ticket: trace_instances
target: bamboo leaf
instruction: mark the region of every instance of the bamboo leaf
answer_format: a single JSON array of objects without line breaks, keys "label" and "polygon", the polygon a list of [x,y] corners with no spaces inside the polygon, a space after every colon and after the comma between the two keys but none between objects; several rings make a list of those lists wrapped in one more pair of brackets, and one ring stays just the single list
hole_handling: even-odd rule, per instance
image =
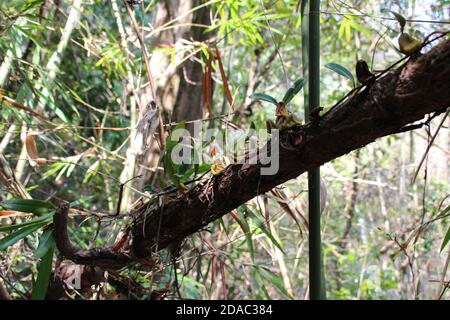
[{"label": "bamboo leaf", "polygon": [[48,229],[43,232],[39,239],[39,244],[34,254],[34,257],[38,258],[42,258],[48,251],[52,246],[54,243],[53,231],[52,229]]},{"label": "bamboo leaf", "polygon": [[0,226],[0,232],[8,232],[28,226],[35,225],[43,226],[47,224],[51,221],[53,215],[51,214],[46,214],[48,215],[41,216],[32,220],[23,223],[6,225]]},{"label": "bamboo leaf", "polygon": [[[232,213],[233,218],[237,221],[244,233],[246,242],[249,250],[252,261],[256,260],[255,259],[255,255],[253,242],[252,233],[250,230],[250,227],[244,214],[241,208],[238,208],[237,212],[235,213],[235,217]],[[239,219],[240,223],[238,222],[237,218]]]},{"label": "bamboo leaf", "polygon": [[266,226],[264,221],[252,211],[247,207],[246,209],[249,214],[250,218],[255,221],[257,228],[259,228],[270,240],[283,254],[286,254],[283,249],[281,245],[275,238]]},{"label": "bamboo leaf", "polygon": [[29,199],[13,199],[11,200],[4,201],[0,203],[0,204],[4,209],[8,210],[12,210],[30,213],[33,213],[39,215],[45,214],[56,209],[52,204],[46,201],[41,200]]},{"label": "bamboo leaf", "polygon": [[280,293],[287,299],[293,299],[293,298],[287,291],[284,285],[283,281],[279,275],[278,276],[268,271],[264,268],[263,267],[255,266],[258,273],[261,277],[271,284],[277,288]]},{"label": "bamboo leaf", "polygon": [[51,275],[52,268],[52,264],[55,245],[54,241],[52,241],[51,245],[44,256],[43,256],[41,261],[38,266],[38,273],[36,281],[34,284],[31,299],[34,300],[41,300],[45,299]]},{"label": "bamboo leaf", "polygon": [[0,239],[0,251],[5,250],[9,247],[28,235],[36,231],[42,227],[42,225],[38,224],[34,224],[36,225],[30,225],[20,229]]},{"label": "bamboo leaf", "polygon": [[0,218],[17,217],[23,216],[27,216],[30,214],[22,212],[13,210],[0,210]]},{"label": "bamboo leaf", "polygon": [[450,225],[449,227],[442,243],[440,250],[441,253],[446,246],[450,240]]},{"label": "bamboo leaf", "polygon": [[437,216],[436,218],[438,218],[442,217],[448,213],[450,213],[450,205],[449,205],[441,211]]},{"label": "bamboo leaf", "polygon": [[99,169],[100,165],[100,160],[97,160],[90,166],[86,172],[86,174],[83,180],[83,184],[89,182],[92,177],[96,175]]},{"label": "bamboo leaf", "polygon": [[250,95],[250,98],[253,99],[264,101],[274,104],[276,107],[277,103],[276,99],[269,95],[262,93],[252,93],[254,94]]}]

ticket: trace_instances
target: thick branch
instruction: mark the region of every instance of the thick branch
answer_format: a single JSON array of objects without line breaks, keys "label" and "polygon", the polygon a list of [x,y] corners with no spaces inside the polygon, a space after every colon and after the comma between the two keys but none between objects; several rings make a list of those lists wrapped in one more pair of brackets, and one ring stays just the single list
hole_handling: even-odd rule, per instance
[{"label": "thick branch", "polygon": [[409,61],[406,65],[388,73],[369,87],[349,99],[317,121],[283,131],[280,140],[293,135],[302,137],[302,142],[293,150],[280,148],[280,171],[274,176],[260,176],[261,165],[231,165],[219,176],[215,176],[206,182],[196,186],[187,195],[178,194],[176,199],[168,203],[162,208],[152,208],[152,203],[144,203],[133,210],[134,219],[131,231],[132,235],[131,249],[134,256],[142,258],[150,255],[155,248],[161,249],[178,242],[187,236],[200,230],[208,224],[259,194],[263,194],[278,185],[307,171],[368,144],[381,137],[399,132],[405,126],[421,119],[427,114],[445,111],[450,104],[450,40],[446,40],[427,53]]},{"label": "thick branch", "polygon": [[79,264],[88,265],[93,265],[103,267],[107,269],[111,269],[120,268],[132,262],[129,256],[125,254],[114,252],[113,249],[105,248],[107,249],[96,248],[85,250],[79,248],[72,244],[68,236],[67,229],[67,219],[69,207],[68,203],[63,203],[56,211],[53,219],[54,225],[54,234],[56,245],[62,256],[63,256]]}]

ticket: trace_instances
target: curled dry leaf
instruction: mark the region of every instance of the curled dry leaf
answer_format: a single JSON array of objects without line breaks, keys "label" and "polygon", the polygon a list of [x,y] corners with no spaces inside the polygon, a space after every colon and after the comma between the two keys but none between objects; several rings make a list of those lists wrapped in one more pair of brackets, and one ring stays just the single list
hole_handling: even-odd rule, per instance
[{"label": "curled dry leaf", "polygon": [[32,167],[37,166],[43,166],[47,164],[47,160],[45,158],[41,158],[38,153],[34,137],[35,135],[33,132],[32,134],[28,134],[25,141],[26,149],[28,157],[29,162]]},{"label": "curled dry leaf", "polygon": [[213,114],[212,111],[212,56],[210,52],[208,53],[210,53],[206,61],[206,67],[205,72],[203,75],[203,95],[202,100],[203,108],[207,110],[210,116]]},{"label": "curled dry leaf", "polygon": [[223,83],[225,94],[228,102],[231,108],[234,110],[233,105],[233,98],[230,89],[225,71],[223,65],[220,53],[217,47],[215,47],[215,51],[219,69]]}]

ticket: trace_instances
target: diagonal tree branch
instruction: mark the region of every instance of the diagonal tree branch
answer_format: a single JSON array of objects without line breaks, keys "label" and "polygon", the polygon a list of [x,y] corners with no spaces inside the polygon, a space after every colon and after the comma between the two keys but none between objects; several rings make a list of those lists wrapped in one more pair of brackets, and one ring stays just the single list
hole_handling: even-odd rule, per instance
[{"label": "diagonal tree branch", "polygon": [[[295,126],[280,132],[281,145],[279,154],[280,170],[273,176],[264,176],[260,174],[261,164],[238,164],[227,167],[223,173],[195,186],[187,194],[179,193],[170,201],[162,207],[143,197],[131,212],[133,219],[128,227],[127,238],[120,240],[120,246],[116,244],[115,249],[120,248],[124,252],[122,257],[116,252],[111,256],[108,248],[100,253],[80,251],[67,245],[70,250],[62,254],[78,263],[96,264],[99,262],[104,266],[111,262],[116,267],[125,266],[135,261],[144,261],[151,258],[152,252],[177,245],[186,237],[202,229],[211,222],[221,217],[259,194],[263,194],[280,184],[296,177],[307,171],[368,144],[381,137],[417,128],[407,125],[423,119],[428,114],[437,114],[445,112],[450,105],[450,39],[447,39],[425,54],[411,59],[404,65],[387,73],[373,84],[347,100],[320,118],[301,126]],[[54,230],[59,250],[63,249],[61,242],[67,242],[69,238],[58,237],[58,230]],[[59,226],[65,230],[65,221],[55,222],[55,229]],[[64,219],[64,214],[57,214],[54,219]],[[98,254],[106,254],[103,258]]]},{"label": "diagonal tree branch", "polygon": [[193,188],[187,195],[180,194],[162,208],[151,208],[152,204],[144,202],[132,210],[134,218],[131,228],[131,250],[133,255],[140,258],[150,255],[155,248],[162,249],[172,244],[176,244],[187,236],[200,230],[208,224],[259,194],[265,193],[276,186],[307,171],[368,144],[381,137],[400,132],[407,125],[421,119],[429,113],[443,113],[450,105],[450,40],[447,39],[425,54],[411,59],[407,64],[389,72],[370,86],[332,110],[317,121],[283,131],[280,136],[280,140],[287,140],[291,134],[301,138],[301,142],[293,151],[280,147],[280,171],[274,176],[260,176],[261,164],[249,165],[231,165],[219,176],[215,176],[206,182]]},{"label": "diagonal tree branch", "polygon": [[88,250],[84,250],[72,244],[68,236],[67,227],[67,223],[69,207],[69,203],[62,203],[57,210],[53,218],[54,226],[54,234],[56,245],[62,256],[63,256],[79,264],[100,266],[106,269],[116,269],[132,263],[132,261],[127,254],[114,252],[114,248],[107,248],[103,249],[99,248],[95,248]]}]

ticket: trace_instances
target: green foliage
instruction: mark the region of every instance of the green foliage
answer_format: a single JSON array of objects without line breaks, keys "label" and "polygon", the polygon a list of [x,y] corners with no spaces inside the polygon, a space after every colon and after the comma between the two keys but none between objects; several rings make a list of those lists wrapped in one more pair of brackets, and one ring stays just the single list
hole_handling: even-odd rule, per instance
[{"label": "green foliage", "polygon": [[[285,299],[292,300],[293,298],[294,297],[290,296],[285,287],[282,278],[278,275],[274,274],[262,267],[256,266],[254,266],[256,273],[261,279],[266,281],[274,286],[282,295]],[[265,289],[267,297],[267,298],[271,298],[270,297]],[[264,287],[264,285],[261,286]]]},{"label": "green foliage", "polygon": [[254,212],[248,207],[245,208],[245,209],[251,219],[252,219],[256,226],[256,229],[253,231],[256,232],[260,229],[268,238],[280,251],[284,253],[283,248],[279,242],[277,241],[268,228],[265,222]]},{"label": "green foliage", "polygon": [[450,240],[450,227],[449,227],[445,236],[444,237],[440,250],[442,253],[442,251],[446,246]]},{"label": "green foliage", "polygon": [[7,210],[12,210],[35,214],[40,215],[46,214],[54,210],[56,208],[52,204],[46,201],[41,200],[29,199],[13,199],[0,202],[0,206]]},{"label": "green foliage", "polygon": [[391,11],[392,14],[394,15],[398,22],[400,26],[401,33],[405,32],[404,31],[404,28],[406,24],[406,19],[401,15],[395,12]]},{"label": "green foliage", "polygon": [[251,231],[250,226],[246,218],[244,209],[241,206],[237,211],[240,224],[240,225],[245,236],[245,241],[247,244],[248,248],[252,261],[253,263],[255,259],[255,253],[253,239],[253,234]]},{"label": "green foliage", "polygon": [[[441,253],[446,246],[450,240],[450,226],[449,226],[445,236],[443,240],[440,249],[440,251]],[[438,217],[445,217],[449,212],[450,214],[450,205],[449,205],[441,211],[438,215]]]},{"label": "green foliage", "polygon": [[42,247],[42,258],[38,266],[38,273],[37,278],[33,286],[33,289],[31,297],[32,300],[41,300],[45,299],[51,275],[52,269],[52,264],[55,244],[52,236],[49,240],[43,237],[47,234],[45,232],[41,238],[45,243]]},{"label": "green foliage", "polygon": [[[299,79],[294,82],[294,83],[293,87],[290,87],[286,92],[282,100],[281,100],[284,104],[288,104],[301,90],[303,87],[305,82],[304,79]],[[249,98],[268,102],[273,104],[276,106],[278,103],[276,99],[269,95],[264,93],[253,93]]]},{"label": "green foliage", "polygon": [[250,98],[253,99],[259,100],[271,103],[275,105],[276,107],[277,103],[277,100],[271,96],[263,93],[252,93],[254,94],[250,95]]},{"label": "green foliage", "polygon": [[[196,168],[199,168],[188,164],[182,163],[180,164],[173,161],[173,154],[176,150],[173,149],[176,147],[184,147],[183,150],[187,149],[191,152],[193,152],[193,146],[185,142],[180,143],[181,136],[175,136],[175,132],[178,130],[182,130],[185,126],[183,122],[175,127],[173,132],[167,140],[166,150],[163,159],[165,172],[167,176],[175,186],[179,186],[182,183],[187,181],[191,177],[193,173],[196,173]],[[188,169],[193,168],[193,171]]]},{"label": "green foliage", "polygon": [[33,233],[40,229],[43,225],[41,224],[32,224],[19,229],[6,236],[1,239],[0,240],[0,251],[5,250],[10,246],[16,243],[16,242]]},{"label": "green foliage", "polygon": [[294,82],[294,86],[289,88],[285,94],[282,100],[285,104],[288,104],[300,91],[303,87],[305,83],[304,79],[298,79],[298,80]]},{"label": "green foliage", "polygon": [[346,78],[352,81],[353,87],[355,87],[355,80],[353,74],[347,69],[343,66],[339,64],[335,63],[327,63],[325,66],[329,69]]},{"label": "green foliage", "polygon": [[52,249],[52,248],[55,244],[53,233],[53,229],[48,229],[43,232],[39,240],[39,244],[38,247],[35,252],[34,255],[35,258],[40,258],[44,257],[47,252]]},{"label": "green foliage", "polygon": [[0,232],[7,232],[18,229],[26,227],[37,226],[39,226],[38,229],[46,224],[51,221],[53,214],[47,214],[38,217],[26,222],[0,226]]}]

